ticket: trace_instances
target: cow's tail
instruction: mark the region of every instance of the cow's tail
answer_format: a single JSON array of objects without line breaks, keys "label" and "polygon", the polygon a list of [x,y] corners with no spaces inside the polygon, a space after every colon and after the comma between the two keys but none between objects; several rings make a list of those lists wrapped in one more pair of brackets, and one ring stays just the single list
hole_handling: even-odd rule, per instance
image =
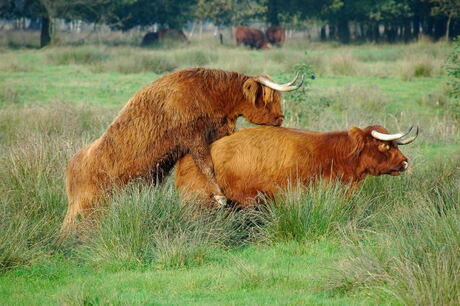
[{"label": "cow's tail", "polygon": [[73,201],[69,199],[69,203],[67,211],[62,224],[57,242],[58,246],[62,244],[64,240],[65,240],[75,231],[76,227],[77,220],[80,214],[80,211],[79,206],[77,203],[73,203]]}]

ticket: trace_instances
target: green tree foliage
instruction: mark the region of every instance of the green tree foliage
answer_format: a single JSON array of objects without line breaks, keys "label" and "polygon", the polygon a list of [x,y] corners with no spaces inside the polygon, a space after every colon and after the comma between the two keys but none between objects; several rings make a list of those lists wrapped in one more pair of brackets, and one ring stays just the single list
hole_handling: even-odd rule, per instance
[{"label": "green tree foliage", "polygon": [[56,42],[55,27],[55,18],[78,19],[88,21],[98,21],[104,6],[110,0],[1,0],[0,5],[0,17],[10,18],[27,17],[41,18],[42,22],[40,41],[41,48],[42,47]]},{"label": "green tree foliage", "polygon": [[447,62],[446,68],[449,78],[448,85],[449,83],[449,93],[451,97],[460,101],[460,35],[456,40],[454,49],[451,54]]},{"label": "green tree foliage", "polygon": [[115,29],[128,30],[137,26],[149,26],[155,24],[159,24],[160,26],[167,27],[174,29],[180,29],[191,17],[191,8],[195,1],[191,0],[172,1],[168,0],[115,0],[109,2],[102,15],[102,20]]},{"label": "green tree foliage", "polygon": [[54,18],[75,19],[104,23],[115,29],[128,30],[137,26],[147,26],[158,24],[163,27],[179,29],[188,21],[197,20],[202,22],[211,21],[219,27],[224,26],[248,25],[252,22],[265,20],[269,25],[286,25],[303,28],[308,20],[316,20],[321,27],[321,39],[337,39],[344,43],[354,40],[381,41],[393,42],[417,39],[422,34],[437,39],[444,37],[449,40],[460,34],[460,0],[285,0],[184,0],[180,1],[166,0],[0,0],[0,17],[7,18],[29,17],[42,18],[42,46],[54,41]]},{"label": "green tree foliage", "polygon": [[449,38],[450,27],[452,19],[460,16],[460,1],[458,0],[430,0],[430,2],[434,4],[434,7],[432,7],[431,12],[434,16],[435,15],[447,16],[447,20],[446,29],[445,39],[448,40]]},{"label": "green tree foliage", "polygon": [[218,26],[228,26],[247,25],[251,20],[260,19],[266,14],[267,8],[263,0],[250,1],[238,0],[198,0],[195,9],[195,17],[200,21],[208,20],[217,25]]}]

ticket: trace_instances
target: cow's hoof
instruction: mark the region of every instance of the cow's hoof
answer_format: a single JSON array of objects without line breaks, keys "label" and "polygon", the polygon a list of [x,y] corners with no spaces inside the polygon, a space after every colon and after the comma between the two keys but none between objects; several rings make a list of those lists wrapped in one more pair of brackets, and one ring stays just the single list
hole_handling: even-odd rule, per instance
[{"label": "cow's hoof", "polygon": [[216,196],[218,195],[214,196],[214,199],[218,206],[218,208],[222,208],[226,206],[227,202],[227,198],[224,196]]}]

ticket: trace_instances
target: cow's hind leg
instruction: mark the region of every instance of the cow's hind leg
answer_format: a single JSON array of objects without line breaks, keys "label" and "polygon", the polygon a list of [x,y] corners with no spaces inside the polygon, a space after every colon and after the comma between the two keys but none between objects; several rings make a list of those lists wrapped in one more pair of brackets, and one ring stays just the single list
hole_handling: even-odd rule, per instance
[{"label": "cow's hind leg", "polygon": [[193,146],[190,150],[191,155],[193,160],[198,168],[206,178],[208,182],[208,187],[211,192],[210,196],[214,198],[219,206],[225,206],[227,200],[225,196],[217,182],[215,175],[212,159],[210,153],[210,148],[206,142],[203,142],[198,145]]}]

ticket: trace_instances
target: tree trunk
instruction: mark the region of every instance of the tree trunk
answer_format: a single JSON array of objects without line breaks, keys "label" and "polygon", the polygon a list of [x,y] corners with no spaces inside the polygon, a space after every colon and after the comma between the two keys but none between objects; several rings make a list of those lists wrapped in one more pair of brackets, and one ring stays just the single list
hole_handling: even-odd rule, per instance
[{"label": "tree trunk", "polygon": [[48,17],[42,17],[41,33],[40,38],[40,47],[42,48],[50,44],[51,40],[51,25],[50,18]]},{"label": "tree trunk", "polygon": [[338,23],[338,37],[340,41],[341,42],[345,44],[350,42],[350,31],[349,24],[347,19],[340,19]]},{"label": "tree trunk", "polygon": [[409,21],[407,20],[404,21],[403,30],[403,38],[405,43],[409,42],[411,39],[411,25]]},{"label": "tree trunk", "polygon": [[417,15],[415,15],[413,19],[413,26],[412,37],[417,40],[419,38],[420,32],[420,17]]},{"label": "tree trunk", "polygon": [[374,41],[377,42],[380,40],[380,27],[379,23],[376,23],[372,25],[372,31],[373,35],[372,36]]},{"label": "tree trunk", "polygon": [[434,21],[433,17],[429,16],[426,21],[423,32],[425,32],[423,33],[431,38],[434,38],[434,30],[433,32],[434,25]]},{"label": "tree trunk", "polygon": [[446,31],[445,40],[448,41],[449,41],[449,37],[451,20],[451,15],[449,15],[447,21],[446,27]]},{"label": "tree trunk", "polygon": [[327,27],[323,26],[320,29],[320,39],[321,41],[325,41],[326,39],[326,28]]},{"label": "tree trunk", "polygon": [[336,26],[334,25],[329,24],[329,39],[332,40],[336,39]]},{"label": "tree trunk", "polygon": [[439,17],[437,18],[436,18],[434,26],[434,36],[436,40],[438,40],[444,37],[446,32],[446,23],[447,19]]}]

